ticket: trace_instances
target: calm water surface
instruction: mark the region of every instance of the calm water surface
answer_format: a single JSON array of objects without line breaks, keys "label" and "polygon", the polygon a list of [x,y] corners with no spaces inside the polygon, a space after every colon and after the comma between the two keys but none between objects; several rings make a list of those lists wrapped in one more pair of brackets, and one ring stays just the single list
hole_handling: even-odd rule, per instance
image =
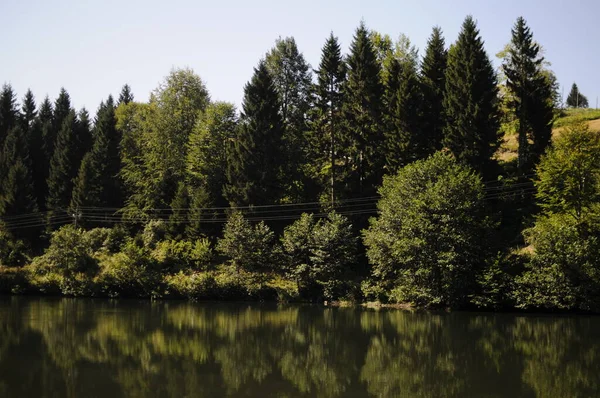
[{"label": "calm water surface", "polygon": [[0,298],[0,397],[295,397],[299,396],[346,397],[588,397],[600,395],[600,318],[583,316],[546,316],[464,313],[411,313],[392,310],[379,311],[359,309],[249,304],[233,304],[30,298]]}]

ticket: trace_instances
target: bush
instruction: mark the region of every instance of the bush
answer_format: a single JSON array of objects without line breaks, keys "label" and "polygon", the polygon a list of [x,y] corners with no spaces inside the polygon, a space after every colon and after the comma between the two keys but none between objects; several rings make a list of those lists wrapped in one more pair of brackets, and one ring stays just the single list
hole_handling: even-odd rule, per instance
[{"label": "bush", "polygon": [[174,275],[169,275],[165,277],[165,283],[168,292],[173,293],[178,296],[187,298],[193,300],[202,300],[219,298],[218,288],[213,272],[202,272],[187,274],[183,272],[180,272]]},{"label": "bush", "polygon": [[145,247],[153,249],[159,241],[161,241],[165,239],[167,232],[167,226],[164,221],[160,220],[150,220],[145,226],[141,236],[143,243]]},{"label": "bush", "polygon": [[12,267],[15,266],[21,266],[25,264],[27,260],[26,251],[27,253],[27,248],[25,244],[22,240],[15,239],[6,231],[0,226],[0,265]]},{"label": "bush", "polygon": [[253,227],[243,216],[240,212],[233,213],[224,228],[224,237],[218,240],[217,250],[229,260],[231,266],[235,268],[236,272],[243,270],[252,272],[255,271],[264,271],[273,269],[276,261],[276,256],[278,251],[275,241],[274,233],[262,221]]},{"label": "bush", "polygon": [[161,295],[161,288],[162,276],[155,262],[151,257],[148,249],[136,246],[133,242],[129,242],[123,248],[122,252],[102,258],[101,265],[102,271],[98,277],[97,282],[101,287],[103,293],[111,297],[122,296],[145,297],[156,297]]},{"label": "bush", "polygon": [[357,240],[347,219],[333,211],[327,218],[315,222],[312,215],[303,214],[301,218],[285,229],[281,241],[284,258],[283,264],[287,275],[298,283],[301,291],[316,285],[320,288],[324,297],[329,300],[338,298],[347,292],[347,283],[352,265],[355,261]]},{"label": "bush", "polygon": [[[428,159],[415,162],[400,170],[396,176],[386,178],[380,191],[381,199],[378,204],[379,217],[371,219],[369,228],[364,233],[364,242],[367,248],[367,255],[372,265],[373,282],[365,293],[391,292],[387,299],[398,302],[409,302],[419,306],[440,306],[459,307],[467,304],[468,296],[476,290],[476,277],[487,256],[486,236],[490,226],[484,213],[484,193],[481,178],[469,169],[457,163],[449,154],[437,153]],[[380,288],[373,288],[378,283]]]},{"label": "bush", "polygon": [[210,242],[206,239],[201,239],[194,242],[186,241],[180,241],[170,240],[158,242],[151,254],[152,258],[157,261],[165,271],[173,273],[183,270],[194,269],[208,269],[212,256],[212,251],[210,247]]},{"label": "bush", "polygon": [[33,273],[40,274],[55,272],[67,278],[77,273],[83,273],[89,276],[95,275],[98,270],[98,265],[88,241],[82,229],[77,229],[71,225],[67,225],[54,232],[51,237],[50,245],[43,255],[34,259],[32,266]]},{"label": "bush", "polygon": [[540,217],[532,228],[525,231],[526,240],[534,249],[525,273],[517,278],[517,286],[516,299],[518,307],[524,308],[600,310],[600,267],[598,263],[600,256],[600,219],[591,215],[583,223],[571,215],[563,214],[553,214]]}]

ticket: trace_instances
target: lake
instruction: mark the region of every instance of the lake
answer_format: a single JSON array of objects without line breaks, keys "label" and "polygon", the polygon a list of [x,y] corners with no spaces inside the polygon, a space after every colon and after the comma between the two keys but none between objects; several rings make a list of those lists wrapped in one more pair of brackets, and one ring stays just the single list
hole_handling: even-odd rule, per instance
[{"label": "lake", "polygon": [[0,397],[348,397],[587,397],[600,395],[600,317],[472,313],[462,312],[440,313],[292,305],[234,303],[192,303],[172,301],[144,301],[48,298],[2,297],[0,301]]}]

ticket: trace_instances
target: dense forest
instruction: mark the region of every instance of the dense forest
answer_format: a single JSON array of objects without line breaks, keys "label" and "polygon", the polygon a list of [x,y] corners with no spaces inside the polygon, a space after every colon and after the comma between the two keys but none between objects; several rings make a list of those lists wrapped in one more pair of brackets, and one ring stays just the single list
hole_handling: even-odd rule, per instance
[{"label": "dense forest", "polygon": [[[308,300],[378,301],[424,307],[571,310],[598,310],[600,294],[600,228],[599,209],[600,137],[577,119],[553,134],[553,124],[563,111],[557,80],[525,20],[519,17],[512,29],[512,39],[498,55],[502,66],[495,70],[473,17],[466,17],[456,41],[447,47],[441,28],[434,27],[422,57],[405,35],[396,40],[359,24],[346,55],[333,33],[325,40],[319,65],[312,69],[291,37],[278,39],[254,69],[239,110],[231,103],[212,101],[203,80],[190,69],[174,69],[150,95],[148,102],[138,102],[127,84],[116,99],[109,95],[92,118],[87,110],[74,111],[68,92],[63,88],[54,102],[46,96],[39,105],[29,90],[20,103],[10,84],[3,85],[0,101],[0,291],[14,294],[37,293],[82,296],[184,297],[192,299]],[[574,107],[587,107],[587,99],[577,91],[567,102]],[[517,156],[506,156],[502,143],[514,138]]]}]

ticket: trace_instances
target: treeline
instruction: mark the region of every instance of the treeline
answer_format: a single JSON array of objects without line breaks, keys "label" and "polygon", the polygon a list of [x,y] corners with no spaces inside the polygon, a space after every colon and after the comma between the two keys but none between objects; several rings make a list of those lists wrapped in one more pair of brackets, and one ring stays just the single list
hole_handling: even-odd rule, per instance
[{"label": "treeline", "polygon": [[[324,43],[320,65],[313,71],[291,38],[280,39],[255,68],[245,88],[241,111],[226,102],[213,102],[202,79],[189,69],[174,69],[144,103],[136,101],[126,84],[116,102],[110,95],[100,106],[93,123],[86,109],[75,113],[64,88],[54,104],[47,98],[37,108],[31,91],[27,93],[19,110],[12,87],[5,85],[0,96],[0,142],[2,149],[0,204],[1,229],[0,261],[7,265],[28,265],[5,272],[6,289],[84,295],[184,296],[198,298],[374,299],[430,306],[508,306],[591,309],[588,297],[597,285],[583,286],[582,273],[595,270],[569,256],[556,278],[553,292],[535,291],[548,286],[533,282],[534,278],[551,275],[535,263],[541,259],[539,242],[531,238],[533,253],[514,254],[514,248],[525,245],[521,233],[537,210],[553,200],[574,201],[573,197],[559,198],[562,187],[580,177],[578,166],[589,166],[585,188],[595,190],[594,136],[580,126],[564,136],[563,146],[588,145],[584,164],[570,165],[573,175],[550,172],[544,181],[540,162],[551,143],[552,125],[559,100],[556,80],[524,19],[519,18],[512,29],[512,40],[500,54],[503,66],[498,73],[493,68],[473,17],[466,17],[456,42],[447,48],[440,28],[434,28],[422,59],[405,35],[395,41],[360,24],[346,56],[333,33]],[[574,245],[596,236],[591,222],[581,214],[571,219],[568,208],[545,208],[527,238],[559,215],[575,222]],[[499,162],[497,153],[504,135],[517,135],[518,156],[515,162]],[[559,299],[567,288],[574,288],[571,302]],[[570,280],[572,266],[586,269]],[[568,150],[556,162],[562,171]]]}]

